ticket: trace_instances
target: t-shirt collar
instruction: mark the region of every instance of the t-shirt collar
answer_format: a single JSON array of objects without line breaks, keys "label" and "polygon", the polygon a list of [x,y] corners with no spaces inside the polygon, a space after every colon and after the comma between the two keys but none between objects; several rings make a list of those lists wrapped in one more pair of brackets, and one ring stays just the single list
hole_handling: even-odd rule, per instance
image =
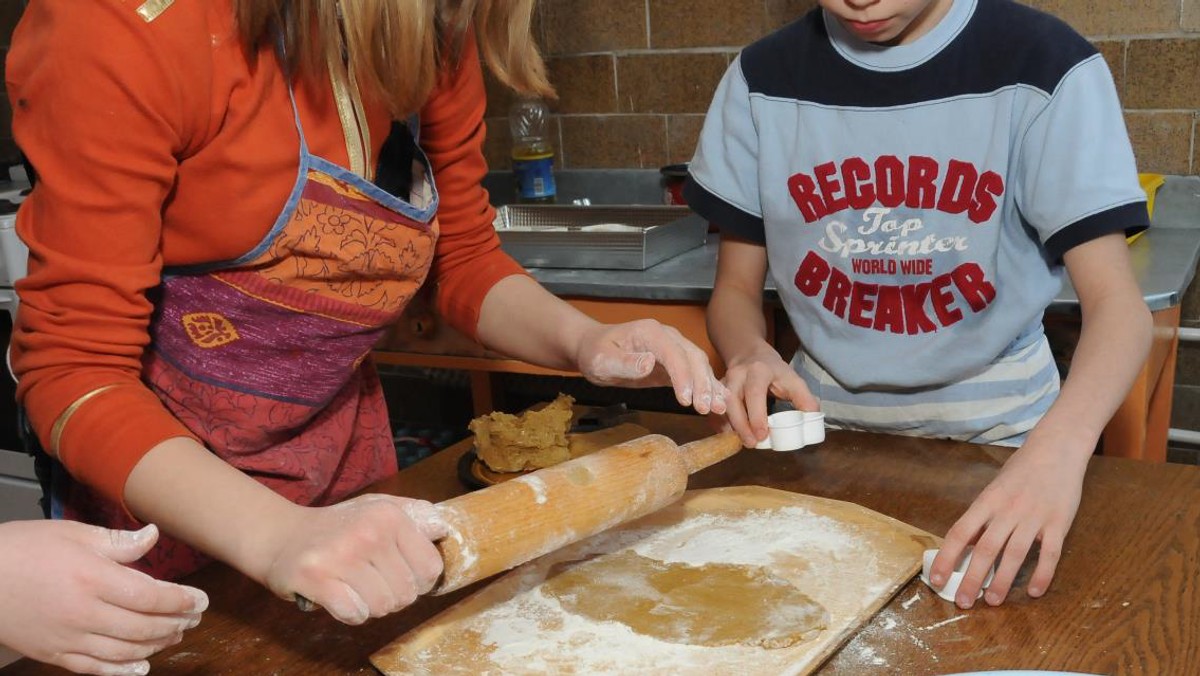
[{"label": "t-shirt collar", "polygon": [[917,66],[931,59],[955,39],[969,22],[974,13],[978,0],[954,0],[948,12],[936,26],[912,43],[893,46],[881,46],[861,40],[848,31],[839,21],[827,12],[823,12],[825,25],[834,48],[845,58],[855,64],[868,69],[883,71],[903,70]]}]

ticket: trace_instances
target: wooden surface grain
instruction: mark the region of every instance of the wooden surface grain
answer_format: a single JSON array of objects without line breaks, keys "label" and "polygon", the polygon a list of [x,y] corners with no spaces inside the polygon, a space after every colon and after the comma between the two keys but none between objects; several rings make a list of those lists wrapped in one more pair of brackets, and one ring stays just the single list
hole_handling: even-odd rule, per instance
[{"label": "wooden surface grain", "polygon": [[[1033,561],[1028,562],[1006,604],[960,612],[914,579],[824,665],[821,674],[940,674],[989,669],[1040,669],[1113,674],[1200,674],[1200,468],[1097,456],[1090,465],[1078,516],[1066,543],[1058,575],[1044,599],[1030,599],[1022,591]],[[941,536],[997,471],[1009,451],[970,444],[832,431],[824,444],[789,453],[748,450],[691,477],[689,488],[759,485],[854,502]],[[400,613],[355,628],[341,625],[321,613],[305,614],[224,566],[213,565],[187,580],[209,592],[213,603],[200,626],[187,634],[184,642],[152,658],[153,674],[373,674],[368,657],[398,636],[481,587],[482,583],[442,597],[427,597]],[[440,452],[378,485],[378,490],[437,501],[465,492],[456,472],[458,458],[470,448],[466,442]],[[712,433],[703,419],[688,416],[640,414],[632,421],[684,443]],[[1,671],[4,675],[64,673],[24,660]]]}]

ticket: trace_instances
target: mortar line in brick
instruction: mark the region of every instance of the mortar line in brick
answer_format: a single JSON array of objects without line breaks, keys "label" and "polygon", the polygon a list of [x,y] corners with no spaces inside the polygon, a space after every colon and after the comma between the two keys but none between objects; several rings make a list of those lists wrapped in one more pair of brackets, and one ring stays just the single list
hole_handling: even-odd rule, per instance
[{"label": "mortar line in brick", "polygon": [[1188,159],[1189,165],[1189,174],[1195,174],[1197,170],[1194,160],[1195,159],[1196,141],[1196,131],[1198,118],[1197,111],[1192,111],[1192,119]]},{"label": "mortar line in brick", "polygon": [[1084,36],[1087,40],[1092,41],[1109,40],[1114,41],[1119,40],[1138,41],[1161,40],[1172,39],[1193,40],[1200,39],[1200,33],[1154,33],[1134,34],[1092,35]]},{"label": "mortar line in brick", "polygon": [[646,49],[652,49],[653,47],[651,22],[650,5],[650,0],[644,0],[645,25]]}]

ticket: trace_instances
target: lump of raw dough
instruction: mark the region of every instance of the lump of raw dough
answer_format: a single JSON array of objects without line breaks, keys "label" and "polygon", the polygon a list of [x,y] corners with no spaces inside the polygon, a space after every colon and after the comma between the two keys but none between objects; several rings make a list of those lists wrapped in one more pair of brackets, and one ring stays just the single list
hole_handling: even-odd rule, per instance
[{"label": "lump of raw dough", "polygon": [[527,411],[518,416],[500,412],[494,412],[472,420],[468,427],[473,432],[476,455],[487,467],[496,472],[515,472],[551,466],[570,459],[567,435],[573,415],[572,406],[574,398],[560,393],[553,402],[541,409]]},{"label": "lump of raw dough", "polygon": [[711,562],[696,566],[647,558],[632,551],[621,551],[585,561],[556,564],[540,588],[543,593],[558,600],[565,610],[599,622],[612,621],[626,625],[634,632],[671,643],[704,646],[746,645],[778,650],[815,637],[831,620],[825,607],[762,566]]}]

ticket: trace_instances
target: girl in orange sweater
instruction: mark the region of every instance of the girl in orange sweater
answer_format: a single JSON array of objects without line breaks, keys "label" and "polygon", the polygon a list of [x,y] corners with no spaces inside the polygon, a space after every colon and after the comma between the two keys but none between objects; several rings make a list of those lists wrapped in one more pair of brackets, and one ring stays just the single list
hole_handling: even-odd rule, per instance
[{"label": "girl in orange sweater", "polygon": [[[13,343],[20,398],[43,445],[70,473],[54,490],[57,515],[127,528],[154,521],[168,534],[141,564],[158,576],[177,577],[211,557],[224,560],[285,598],[303,594],[346,623],[358,623],[401,609],[434,584],[442,564],[431,542],[443,533],[425,502],[379,495],[342,499],[396,469],[386,410],[369,351],[432,271],[440,313],[455,327],[497,351],[544,366],[578,370],[594,383],[673,387],[679,401],[703,413],[724,411],[724,392],[701,351],[672,329],[648,320],[613,326],[597,323],[546,292],[499,249],[483,179],[484,97],[479,53],[500,80],[524,93],[552,93],[529,34],[532,0],[152,0],[148,2],[33,0],[16,31],[6,70],[16,139],[41,179],[18,215],[18,232],[30,248],[29,275],[17,285],[22,302]],[[382,185],[373,180],[377,171],[403,179]]]}]

